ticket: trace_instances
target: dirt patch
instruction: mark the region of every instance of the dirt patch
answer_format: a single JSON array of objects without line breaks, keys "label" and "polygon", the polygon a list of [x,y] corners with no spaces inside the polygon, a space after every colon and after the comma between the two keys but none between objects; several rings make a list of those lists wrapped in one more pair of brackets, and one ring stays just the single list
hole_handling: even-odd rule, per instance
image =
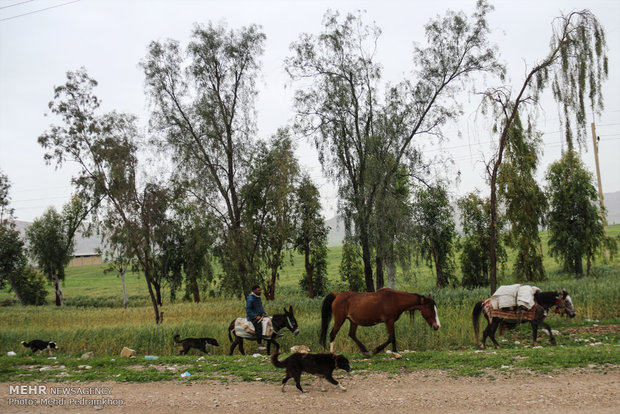
[{"label": "dirt patch", "polygon": [[616,333],[620,332],[620,325],[598,325],[593,325],[587,326],[569,327],[563,329],[563,334],[586,334],[598,336],[612,333]]},{"label": "dirt patch", "polygon": [[[9,405],[9,398],[26,398],[41,402],[46,395],[11,395],[9,383],[0,384],[0,413],[64,412],[92,412],[100,410],[104,412],[142,413],[146,410],[159,413],[196,412],[308,412],[317,413],[336,412],[340,414],[367,412],[425,412],[430,413],[475,412],[530,413],[551,412],[596,414],[617,412],[620,401],[620,367],[613,367],[605,371],[601,369],[574,369],[552,374],[522,373],[498,374],[481,378],[461,377],[455,378],[443,371],[419,371],[395,375],[372,373],[365,375],[343,375],[335,377],[347,387],[346,393],[325,382],[326,392],[322,392],[319,380],[309,376],[302,377],[302,385],[307,393],[301,394],[290,380],[284,394],[278,384],[259,382],[233,382],[226,384],[214,381],[200,382],[163,382],[136,384],[107,382],[101,383],[71,383],[45,384],[48,388],[60,386],[69,389],[108,390],[106,395],[86,395],[72,396],[76,401],[70,403],[67,396],[62,406],[41,405],[30,407]],[[108,404],[88,402],[108,397]],[[120,407],[111,406],[111,401],[122,402]]]}]

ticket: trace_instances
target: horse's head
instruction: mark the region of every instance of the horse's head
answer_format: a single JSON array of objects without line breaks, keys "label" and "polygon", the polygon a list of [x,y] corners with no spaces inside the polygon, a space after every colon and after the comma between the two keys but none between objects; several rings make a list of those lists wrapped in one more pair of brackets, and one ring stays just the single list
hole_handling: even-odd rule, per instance
[{"label": "horse's head", "polygon": [[284,310],[284,315],[286,319],[286,322],[284,326],[286,326],[294,335],[298,335],[299,333],[299,328],[296,319],[295,320],[293,309],[291,305],[288,311],[285,307]]},{"label": "horse's head", "polygon": [[422,305],[420,308],[423,317],[430,326],[435,330],[439,330],[441,326],[438,316],[436,305],[434,301],[431,296],[425,297],[420,295],[420,305]]},{"label": "horse's head", "polygon": [[559,313],[568,315],[568,317],[573,318],[577,315],[571,298],[566,289],[562,289],[559,293],[557,308]]}]

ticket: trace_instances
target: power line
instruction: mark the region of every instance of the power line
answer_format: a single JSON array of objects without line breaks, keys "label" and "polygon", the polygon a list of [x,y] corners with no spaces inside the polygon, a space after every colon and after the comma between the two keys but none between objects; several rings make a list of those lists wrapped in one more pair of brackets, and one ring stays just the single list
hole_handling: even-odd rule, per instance
[{"label": "power line", "polygon": [[[0,22],[6,21],[33,14],[52,9],[68,5],[74,3],[81,1],[79,0],[74,0],[69,2],[68,2],[57,5],[44,8],[30,12],[25,13],[18,15],[6,18],[0,19]],[[6,6],[9,7],[11,6]]]},{"label": "power line", "polygon": [[34,1],[35,0],[26,0],[28,1],[23,1],[19,3],[11,4],[13,5],[4,6],[0,7],[0,9],[4,9],[16,6],[27,3]]}]

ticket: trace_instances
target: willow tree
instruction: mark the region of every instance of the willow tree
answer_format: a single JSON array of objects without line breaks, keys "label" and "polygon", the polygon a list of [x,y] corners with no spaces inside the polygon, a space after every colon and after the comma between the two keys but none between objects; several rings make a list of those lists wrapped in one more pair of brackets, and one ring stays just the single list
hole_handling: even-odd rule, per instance
[{"label": "willow tree", "polygon": [[151,123],[162,151],[172,156],[179,178],[191,184],[191,195],[213,216],[219,219],[223,243],[219,249],[219,256],[226,277],[224,285],[239,294],[248,294],[253,283],[252,266],[246,258],[251,240],[242,224],[244,204],[240,194],[252,165],[255,114],[256,81],[260,71],[259,58],[263,52],[265,37],[258,26],[253,25],[236,30],[228,30],[225,25],[211,25],[205,26],[195,25],[188,46],[184,49],[178,41],[151,42],[142,64],[146,79],[146,91],[152,102]]},{"label": "willow tree", "polygon": [[485,94],[485,101],[490,108],[495,121],[494,130],[498,136],[495,156],[487,165],[487,171],[490,188],[491,221],[489,230],[490,236],[490,284],[491,292],[495,292],[497,285],[497,265],[498,177],[507,147],[519,115],[527,114],[528,122],[535,126],[534,111],[543,92],[550,87],[562,113],[562,124],[566,141],[569,151],[574,148],[575,141],[582,143],[586,134],[586,111],[589,107],[596,114],[603,110],[602,83],[607,77],[608,69],[604,29],[594,15],[588,9],[562,16],[554,20],[549,53],[528,72],[522,84],[514,91],[509,85],[487,90]]},{"label": "willow tree", "polygon": [[328,12],[324,18],[324,31],[318,35],[304,34],[291,47],[294,53],[287,61],[287,71],[293,80],[303,80],[303,85],[296,91],[295,102],[298,131],[314,140],[324,172],[337,183],[343,215],[361,248],[366,290],[373,291],[373,238],[371,234],[374,214],[381,214],[376,207],[377,201],[386,194],[394,176],[402,165],[410,166],[417,164],[418,156],[414,148],[417,139],[423,134],[441,135],[440,128],[448,119],[456,117],[461,111],[450,100],[471,74],[501,70],[495,59],[495,53],[487,41],[488,29],[486,17],[491,8],[485,1],[479,1],[471,19],[461,13],[448,12],[444,17],[435,19],[425,26],[428,46],[415,48],[414,58],[417,81],[404,80],[383,94],[379,92],[382,68],[376,57],[381,30],[375,25],[364,24],[360,14],[341,17],[338,13]]}]

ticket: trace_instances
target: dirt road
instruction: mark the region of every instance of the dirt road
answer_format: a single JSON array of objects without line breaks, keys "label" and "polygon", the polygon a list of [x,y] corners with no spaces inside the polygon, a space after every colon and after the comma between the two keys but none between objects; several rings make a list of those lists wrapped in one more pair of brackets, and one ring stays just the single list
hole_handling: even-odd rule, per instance
[{"label": "dirt road", "polygon": [[[451,378],[448,373],[437,371],[420,371],[396,375],[378,374],[346,375],[336,376],[347,388],[346,392],[325,382],[326,392],[321,392],[319,381],[311,376],[302,377],[302,385],[307,393],[301,394],[290,380],[284,394],[278,384],[258,382],[233,382],[226,384],[215,382],[190,383],[186,384],[167,382],[128,384],[110,382],[98,383],[67,383],[45,384],[43,388],[14,389],[17,384],[0,383],[0,413],[58,413],[66,411],[78,412],[145,413],[231,412],[274,413],[418,413],[468,413],[488,411],[494,413],[538,413],[542,412],[575,413],[617,413],[620,406],[620,369],[615,368],[606,372],[601,370],[569,370],[556,374],[520,373],[481,378]],[[80,394],[68,396],[52,395],[53,387],[64,387]]]}]

